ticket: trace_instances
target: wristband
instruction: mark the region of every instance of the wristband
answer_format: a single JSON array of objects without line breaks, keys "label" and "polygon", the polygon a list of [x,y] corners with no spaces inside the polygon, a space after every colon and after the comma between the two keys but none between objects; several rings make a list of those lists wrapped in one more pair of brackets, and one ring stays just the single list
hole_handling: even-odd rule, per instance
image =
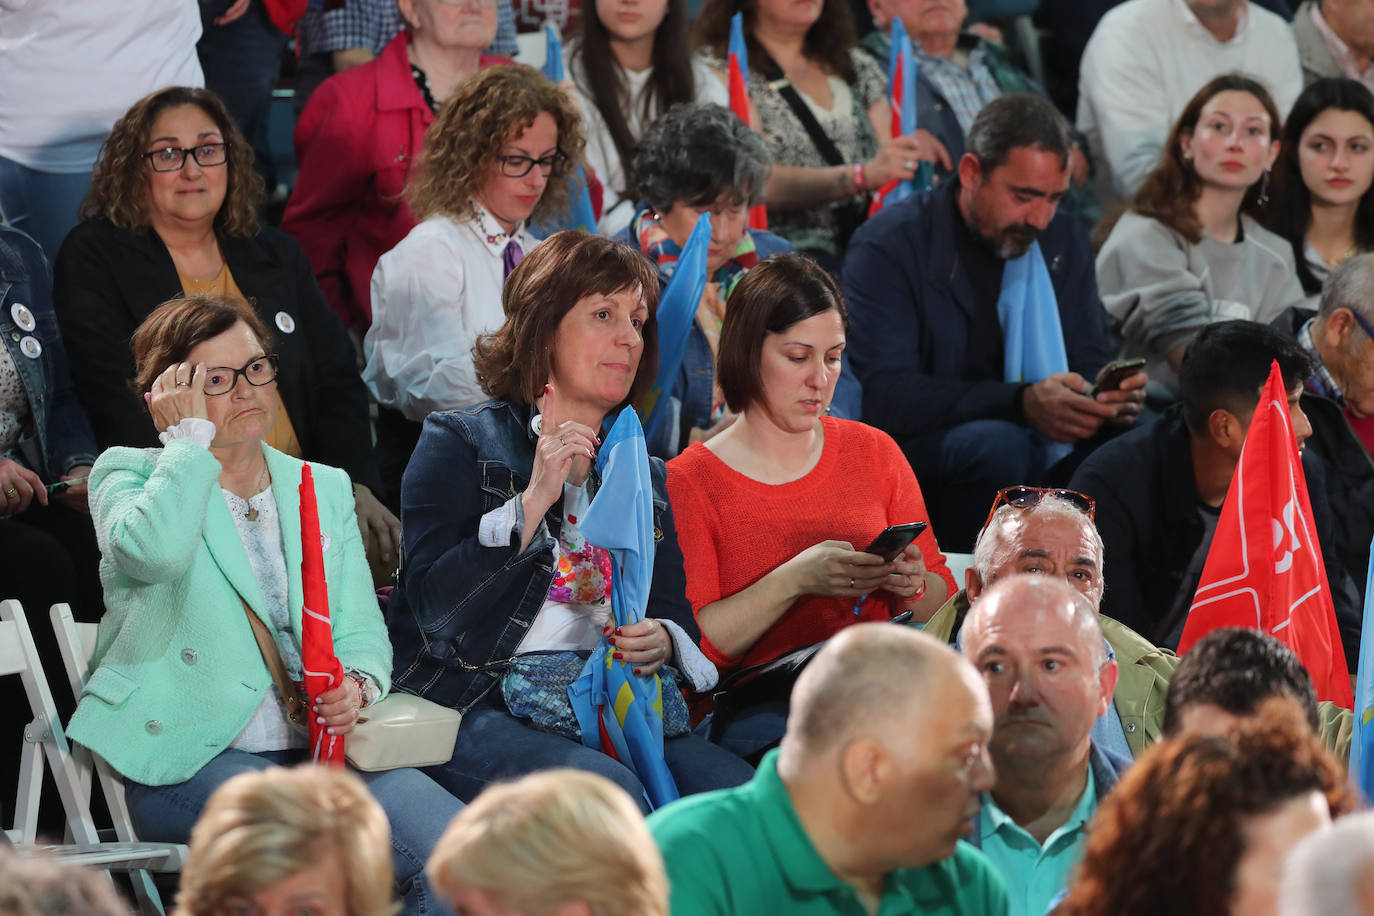
[{"label": "wristband", "polygon": [[852,182],[857,193],[862,193],[868,189],[864,172],[864,167],[862,163],[855,163],[852,167]]},{"label": "wristband", "polygon": [[924,598],[927,591],[927,583],[923,574],[920,584],[910,599],[910,601],[918,601]]}]

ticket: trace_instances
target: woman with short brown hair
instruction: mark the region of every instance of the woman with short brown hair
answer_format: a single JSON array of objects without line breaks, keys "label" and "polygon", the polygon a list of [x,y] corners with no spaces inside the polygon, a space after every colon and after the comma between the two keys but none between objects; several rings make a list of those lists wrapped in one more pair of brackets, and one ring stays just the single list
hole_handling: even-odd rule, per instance
[{"label": "woman with short brown hair", "polygon": [[[582,742],[567,694],[590,651],[610,629],[611,556],[582,537],[578,523],[600,483],[592,469],[601,434],[635,392],[652,381],[658,284],[651,266],[632,249],[604,238],[570,230],[554,235],[523,259],[504,289],[505,324],[474,347],[478,377],[491,399],[470,407],[430,414],[404,477],[401,502],[406,521],[403,567],[387,613],[401,688],[465,713],[452,761],[428,771],[459,798],[472,799],[486,783],[560,765],[589,770],[612,779],[647,809],[644,788],[630,768]],[[715,670],[697,650],[698,629],[683,596],[683,570],[661,461],[651,460],[655,555],[645,620],[619,628],[612,637],[616,655],[639,675],[663,677],[665,758],[682,794],[739,784],[752,774],[747,764],[687,732],[686,711],[676,684],[703,691],[715,684]]]}]

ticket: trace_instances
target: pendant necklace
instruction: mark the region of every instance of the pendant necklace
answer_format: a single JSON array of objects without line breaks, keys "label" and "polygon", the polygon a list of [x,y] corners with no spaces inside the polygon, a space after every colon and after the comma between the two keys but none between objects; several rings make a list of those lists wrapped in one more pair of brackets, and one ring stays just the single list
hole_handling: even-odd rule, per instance
[{"label": "pendant necklace", "polygon": [[[255,522],[259,515],[259,510],[251,504],[251,496],[246,502],[249,507],[242,517],[247,521]],[[264,482],[268,469],[264,462],[264,466],[256,482],[254,496],[263,491]]]}]

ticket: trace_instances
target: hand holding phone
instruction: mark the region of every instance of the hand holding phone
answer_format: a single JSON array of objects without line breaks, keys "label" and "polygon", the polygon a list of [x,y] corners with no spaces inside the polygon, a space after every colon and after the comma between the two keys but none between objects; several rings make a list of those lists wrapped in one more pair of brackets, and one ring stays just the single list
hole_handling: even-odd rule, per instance
[{"label": "hand holding phone", "polygon": [[1125,379],[1143,369],[1147,360],[1143,358],[1129,358],[1116,360],[1108,364],[1099,374],[1097,383],[1089,388],[1087,394],[1094,398],[1098,393],[1117,390]]},{"label": "hand holding phone", "polygon": [[898,558],[902,553],[928,526],[926,522],[915,522],[890,526],[882,531],[868,546],[864,552],[881,556],[885,562],[891,562]]}]

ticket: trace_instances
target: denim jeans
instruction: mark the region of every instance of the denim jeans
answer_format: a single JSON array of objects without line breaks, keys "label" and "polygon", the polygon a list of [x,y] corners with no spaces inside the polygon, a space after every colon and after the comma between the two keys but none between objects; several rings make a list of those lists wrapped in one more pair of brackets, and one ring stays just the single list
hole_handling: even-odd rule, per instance
[{"label": "denim jeans", "polygon": [[[391,826],[391,841],[397,893],[403,903],[401,914],[416,916],[444,912],[424,876],[424,865],[443,831],[463,805],[417,769],[398,769],[373,773],[356,772],[385,811]],[[149,786],[126,779],[126,799],[139,836],[144,840],[185,843],[210,795],[229,778],[242,773],[303,762],[305,751],[286,751],[251,753],[231,748],[219,754],[185,782],[164,786]]]},{"label": "denim jeans", "polygon": [[90,188],[91,174],[89,170],[76,173],[52,173],[35,170],[0,156],[0,218],[31,236],[39,243],[50,265],[55,259],[58,251],[67,234],[78,222],[77,210]]},{"label": "denim jeans", "polygon": [[[465,713],[452,760],[424,771],[462,800],[471,801],[488,783],[516,778],[542,769],[569,767],[596,773],[624,788],[647,815],[650,810],[642,784],[630,769],[598,750],[537,728],[509,713],[496,688]],[[664,755],[681,796],[740,785],[753,777],[753,768],[738,757],[692,734],[665,740]]]}]

